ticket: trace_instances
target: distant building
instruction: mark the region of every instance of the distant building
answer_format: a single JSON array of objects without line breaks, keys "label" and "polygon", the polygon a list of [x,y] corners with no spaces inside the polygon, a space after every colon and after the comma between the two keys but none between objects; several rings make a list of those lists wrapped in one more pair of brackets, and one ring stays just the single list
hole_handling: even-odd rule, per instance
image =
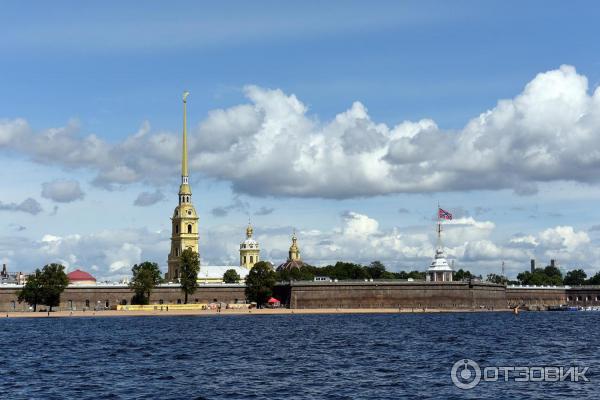
[{"label": "distant building", "polygon": [[260,261],[260,248],[258,243],[253,237],[253,229],[250,222],[246,230],[246,238],[240,245],[240,267],[246,267],[249,271],[256,263]]},{"label": "distant building", "polygon": [[27,275],[21,272],[11,273],[9,272],[6,264],[3,264],[2,269],[0,272],[0,284],[11,284],[24,285],[27,280]]},{"label": "distant building", "polygon": [[305,263],[301,260],[300,253],[300,249],[297,243],[297,239],[295,231],[292,236],[292,243],[289,249],[288,257],[287,261],[278,266],[277,269],[278,271],[283,270],[290,270],[295,268],[300,269]]},{"label": "distant building", "polygon": [[67,276],[71,285],[96,285],[96,279],[89,273],[79,269],[77,269],[68,273]]},{"label": "distant building", "polygon": [[245,278],[249,271],[247,268],[239,266],[218,266],[209,265],[205,266],[202,266],[197,279],[197,283],[205,283],[209,284],[213,283],[223,283],[223,276],[226,271],[232,269],[236,271],[240,277],[240,283],[244,283]]},{"label": "distant building", "polygon": [[453,270],[450,266],[445,256],[442,248],[438,248],[436,251],[435,257],[427,271],[426,281],[437,282],[451,282],[453,279]]}]

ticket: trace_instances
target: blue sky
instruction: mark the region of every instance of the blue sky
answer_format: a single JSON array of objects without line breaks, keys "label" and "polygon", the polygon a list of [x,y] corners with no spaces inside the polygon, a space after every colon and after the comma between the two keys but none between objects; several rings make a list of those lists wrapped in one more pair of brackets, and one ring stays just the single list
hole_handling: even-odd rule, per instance
[{"label": "blue sky", "polygon": [[[599,81],[598,7],[589,2],[417,2],[304,2],[293,5],[276,2],[231,2],[215,4],[192,2],[106,2],[82,6],[72,2],[4,3],[0,8],[0,88],[0,119],[5,121],[0,132],[21,141],[1,140],[3,224],[0,228],[0,258],[16,269],[29,270],[54,260],[96,271],[99,276],[113,277],[127,274],[129,264],[148,258],[165,265],[169,219],[176,200],[178,152],[147,150],[153,157],[136,160],[147,144],[120,146],[148,123],[145,139],[163,135],[178,141],[181,122],[180,92],[190,90],[190,130],[197,140],[192,178],[195,202],[203,224],[201,248],[204,263],[234,262],[248,214],[252,217],[266,256],[277,263],[285,257],[292,228],[298,229],[305,260],[318,264],[343,259],[365,263],[380,257],[392,269],[425,268],[431,255],[432,216],[438,201],[460,218],[455,226],[448,226],[449,252],[461,264],[480,273],[496,272],[504,258],[512,274],[525,268],[531,255],[543,261],[555,255],[565,267],[580,266],[595,272],[596,213],[594,204],[600,193],[596,180],[579,172],[584,164],[594,176],[593,152],[579,164],[569,164],[579,149],[565,153],[558,171],[544,173],[528,164],[512,168],[515,145],[534,150],[547,140],[536,136],[541,123],[523,128],[520,122],[486,134],[486,139],[500,141],[503,135],[513,138],[503,160],[481,169],[436,161],[438,172],[452,170],[452,176],[431,187],[415,183],[438,179],[432,170],[408,186],[403,184],[412,178],[402,166],[415,154],[392,153],[394,176],[379,171],[373,160],[344,175],[358,161],[351,156],[359,150],[347,148],[349,157],[336,163],[335,144],[323,146],[332,166],[322,173],[284,152],[265,149],[257,160],[214,143],[240,129],[239,141],[249,146],[273,137],[271,131],[255,132],[254,118],[264,115],[302,152],[301,143],[350,132],[355,146],[370,146],[369,132],[377,131],[385,137],[403,121],[434,120],[435,128],[425,124],[412,139],[419,151],[430,149],[429,134],[440,143],[457,138],[447,149],[436,149],[437,158],[449,159],[469,133],[466,124],[498,106],[499,99],[515,100],[532,81],[541,85],[524,107],[531,111],[565,81],[561,101],[586,108],[585,114],[594,115],[595,107],[582,105],[565,93],[581,79],[587,79],[587,96],[591,99]],[[77,156],[78,140],[69,151],[53,137],[36,145],[48,149],[52,140],[59,144],[50,155],[22,144],[54,129],[79,140],[93,134],[105,147],[119,147],[85,157]],[[589,150],[597,125],[585,123],[582,128],[569,119],[554,122],[558,133]],[[115,180],[109,164],[136,165],[126,182]],[[297,191],[284,187],[280,173],[297,182],[324,180]],[[133,206],[141,192],[156,194],[154,205]],[[350,125],[331,127],[332,121],[352,109]],[[22,208],[17,207],[28,197],[39,203],[41,210]],[[42,197],[43,183],[52,183],[53,193]],[[536,76],[554,71],[561,77],[545,79]],[[214,110],[228,110],[230,117],[215,116]],[[585,128],[586,136],[568,136],[571,128],[575,133]],[[292,96],[303,105],[301,110],[290,104]],[[15,121],[24,121],[26,133],[21,133]]]}]

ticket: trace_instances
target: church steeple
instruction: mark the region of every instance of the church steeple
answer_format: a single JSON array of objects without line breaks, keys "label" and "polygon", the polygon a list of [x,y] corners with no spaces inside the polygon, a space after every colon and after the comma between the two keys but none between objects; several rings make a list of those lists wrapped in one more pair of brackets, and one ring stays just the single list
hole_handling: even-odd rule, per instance
[{"label": "church steeple", "polygon": [[181,182],[179,190],[179,203],[173,212],[172,223],[171,250],[168,257],[168,268],[167,279],[173,281],[177,281],[179,277],[180,257],[182,253],[185,249],[190,249],[198,253],[198,219],[196,211],[192,203],[191,198],[192,193],[189,184],[187,137],[187,99],[190,93],[185,91],[182,98],[183,102],[183,127],[182,150]]},{"label": "church steeple", "polygon": [[188,165],[187,142],[187,98],[190,94],[187,90],[183,94],[183,134],[182,157],[182,184],[188,184]]},{"label": "church steeple", "polygon": [[181,183],[179,191],[179,204],[187,203],[191,203],[191,197],[192,193],[189,184],[188,159],[187,140],[187,97],[191,94],[187,91],[185,91],[182,98],[183,100],[183,126],[182,149],[182,160],[181,179]]}]

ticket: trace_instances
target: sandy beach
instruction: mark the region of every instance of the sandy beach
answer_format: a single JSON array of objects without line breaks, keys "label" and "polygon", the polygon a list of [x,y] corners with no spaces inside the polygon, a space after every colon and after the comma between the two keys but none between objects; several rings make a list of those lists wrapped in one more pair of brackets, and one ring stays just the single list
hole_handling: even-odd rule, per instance
[{"label": "sandy beach", "polygon": [[44,312],[7,312],[0,314],[1,317],[8,318],[51,318],[88,317],[120,317],[143,316],[201,316],[268,315],[318,314],[390,314],[421,313],[476,312],[511,311],[507,309],[494,310],[480,309],[437,309],[407,308],[399,309],[395,308],[369,309],[338,309],[334,308],[312,309],[291,309],[281,308],[279,309],[261,309],[243,310],[227,309],[219,312],[215,310],[181,310],[159,311],[127,311],[123,310],[89,311],[58,311],[50,313]]}]

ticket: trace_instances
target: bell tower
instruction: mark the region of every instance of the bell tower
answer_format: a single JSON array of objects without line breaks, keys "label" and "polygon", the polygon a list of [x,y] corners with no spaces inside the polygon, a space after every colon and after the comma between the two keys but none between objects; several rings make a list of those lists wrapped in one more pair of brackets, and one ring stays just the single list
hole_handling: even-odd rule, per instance
[{"label": "bell tower", "polygon": [[289,254],[288,261],[301,261],[300,256],[300,250],[297,244],[297,239],[295,231],[294,232],[292,238],[292,244],[289,249]]},{"label": "bell tower", "polygon": [[179,201],[171,219],[172,223],[171,248],[168,257],[168,271],[166,277],[168,281],[177,281],[179,278],[179,273],[180,256],[185,249],[190,249],[199,254],[198,241],[198,217],[195,209],[192,203],[192,193],[189,185],[187,143],[187,120],[186,109],[189,92],[183,92],[183,129],[182,152],[182,169],[181,182],[179,190]]},{"label": "bell tower", "polygon": [[246,230],[246,239],[240,245],[240,266],[248,269],[252,269],[255,264],[260,261],[260,248],[258,243],[253,237],[253,228],[249,221],[248,226]]}]

